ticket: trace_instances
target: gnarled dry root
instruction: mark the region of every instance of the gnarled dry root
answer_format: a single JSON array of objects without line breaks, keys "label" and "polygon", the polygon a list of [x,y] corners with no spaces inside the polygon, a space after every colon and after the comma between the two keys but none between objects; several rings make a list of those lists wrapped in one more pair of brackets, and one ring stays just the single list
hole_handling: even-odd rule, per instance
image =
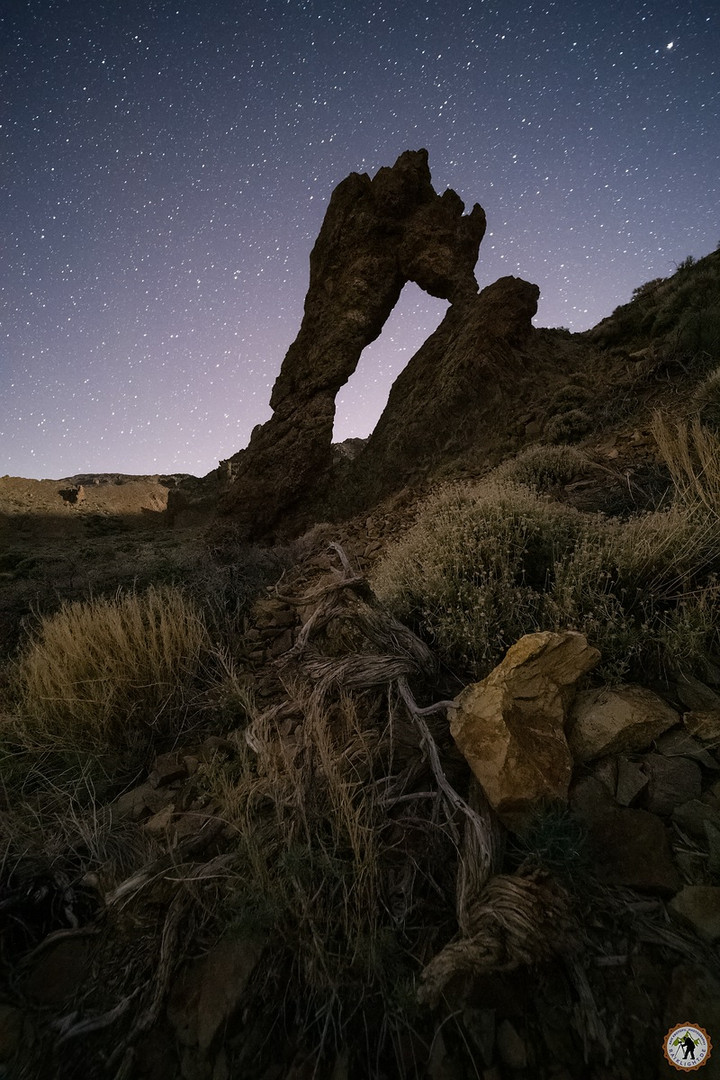
[{"label": "gnarled dry root", "polygon": [[434,1007],[439,1001],[446,986],[456,976],[473,976],[499,970],[509,970],[543,961],[572,951],[574,934],[569,896],[552,877],[537,871],[527,876],[513,875],[495,875],[476,898],[466,897],[463,918],[465,932],[461,938],[445,947],[425,968],[418,994],[420,1001]]}]

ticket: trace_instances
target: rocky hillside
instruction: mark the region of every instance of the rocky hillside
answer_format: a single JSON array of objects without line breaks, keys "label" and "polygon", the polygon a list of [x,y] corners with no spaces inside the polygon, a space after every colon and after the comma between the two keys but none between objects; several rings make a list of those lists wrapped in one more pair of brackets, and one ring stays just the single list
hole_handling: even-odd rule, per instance
[{"label": "rocky hillside", "polygon": [[[208,477],[75,477],[62,481],[1,480],[0,633],[0,1074],[16,1080],[230,1080],[591,1080],[673,1077],[675,1059],[720,1037],[720,251],[639,288],[632,300],[587,334],[532,328],[537,286],[509,277],[478,293],[472,275],[485,215],[433,190],[425,152],[414,152],[371,179],[352,175],[335,192],[313,254],[305,318],[273,392],[274,415],[242,451]],[[333,399],[409,280],[451,301],[446,317],[398,379],[372,437],[332,450]],[[704,1077],[720,1076],[719,1052],[699,1063]]]},{"label": "rocky hillside", "polygon": [[[368,510],[381,499],[409,487],[425,486],[439,476],[478,474],[507,455],[532,445],[603,442],[647,431],[654,407],[672,391],[684,396],[710,371],[720,335],[718,308],[720,253],[685,262],[673,276],[639,286],[632,301],[584,335],[532,327],[539,294],[537,285],[507,277],[478,293],[473,271],[485,228],[485,215],[477,204],[468,216],[458,196],[450,190],[439,196],[432,187],[426,151],[407,152],[372,179],[352,173],[334,192],[312,255],[310,281],[301,328],[286,356],[271,396],[272,418],[254,431],[250,444],[204,480],[183,484],[171,495],[170,508],[177,521],[189,520],[195,506],[205,515],[219,501],[220,518],[246,539],[266,541],[296,535],[318,520],[336,520]],[[331,442],[335,396],[356,368],[363,347],[378,336],[406,281],[414,281],[431,294],[451,300],[445,318],[397,378],[376,428],[351,460],[333,453]]]}]

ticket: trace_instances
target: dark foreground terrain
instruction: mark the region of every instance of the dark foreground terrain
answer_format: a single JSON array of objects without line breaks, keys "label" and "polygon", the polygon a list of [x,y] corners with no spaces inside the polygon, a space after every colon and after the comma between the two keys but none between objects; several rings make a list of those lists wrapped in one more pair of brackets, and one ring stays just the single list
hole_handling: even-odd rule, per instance
[{"label": "dark foreground terrain", "polygon": [[[209,477],[77,477],[56,481],[0,479],[0,837],[0,1073],[6,1077],[290,1080],[411,1077],[445,1080],[656,1078],[676,1074],[662,1052],[668,1029],[691,1024],[720,1039],[720,253],[637,290],[633,301],[585,336],[539,330],[521,346],[536,365],[502,387],[503,422],[465,426],[406,471],[386,477],[385,447],[415,445],[409,433],[393,443],[386,424],[372,443],[332,455],[305,438],[323,469],[304,471],[305,498],[279,498],[258,518],[232,512],[240,500],[263,497],[247,463],[273,446],[267,435]],[[720,1049],[702,1064],[702,1077],[720,1076]]]}]

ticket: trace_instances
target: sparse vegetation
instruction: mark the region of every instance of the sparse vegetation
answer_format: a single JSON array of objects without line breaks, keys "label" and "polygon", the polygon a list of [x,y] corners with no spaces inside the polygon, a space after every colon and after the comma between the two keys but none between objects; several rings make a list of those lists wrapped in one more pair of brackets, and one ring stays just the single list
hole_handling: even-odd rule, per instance
[{"label": "sparse vegetation", "polygon": [[[542,806],[518,829],[494,817],[450,735],[447,701],[462,684],[486,675],[521,635],[539,629],[580,629],[603,656],[591,679],[667,687],[671,695],[685,679],[697,723],[711,718],[720,674],[720,379],[717,257],[682,263],[672,277],[646,283],[595,338],[617,346],[606,384],[598,406],[591,367],[578,364],[563,385],[552,338],[544,397],[527,386],[516,433],[544,428],[545,445],[528,447],[491,469],[500,455],[465,460],[467,481],[446,483],[418,502],[412,490],[368,519],[317,525],[286,548],[252,548],[228,534],[214,548],[198,535],[134,530],[125,519],[91,515],[72,544],[34,551],[21,530],[0,560],[0,577],[16,603],[1,642],[8,657],[20,636],[22,648],[0,668],[0,912],[0,960],[19,971],[7,997],[27,1011],[26,1075],[151,1075],[161,1050],[168,1075],[380,1079],[495,1073],[505,999],[527,983],[531,991],[513,1016],[532,1074],[545,1077],[546,1017],[536,1008],[537,986],[552,988],[563,1029],[563,1075],[604,1076],[624,1035],[626,966],[657,946],[651,966],[705,961],[656,900],[656,924],[635,935],[628,889],[600,884],[592,834],[571,800]],[[193,973],[218,943],[249,943],[261,957],[213,1043],[215,1059],[172,1033],[169,1000],[182,1004]],[[96,945],[91,975],[67,1002],[33,1005],[24,980],[37,961],[87,929]],[[617,517],[581,510],[587,483],[599,488],[627,443],[643,455],[637,466],[672,478],[672,497],[647,496],[648,512],[633,513],[632,468],[613,476],[629,495]],[[472,998],[452,986],[433,1012],[420,991],[432,957],[486,944],[467,937],[471,911],[489,924],[487,984],[472,970]],[[717,882],[717,851],[709,821],[688,820],[690,840],[670,815],[652,810],[684,857],[681,879],[707,885]],[[567,921],[561,962],[537,967],[524,928],[541,937],[535,916],[553,896]],[[657,357],[673,358],[674,396],[651,426],[665,467],[647,438],[650,410],[635,395],[639,366],[664,389],[668,370]],[[569,446],[629,409],[639,416],[637,437],[617,423],[606,445]],[[575,770],[612,802],[614,757]],[[347,528],[358,567],[335,545],[343,572],[326,573],[328,544]],[[625,756],[632,774],[650,775],[661,750]],[[717,782],[707,738],[684,772],[702,769]],[[612,817],[648,806],[649,783]],[[362,574],[380,552],[370,583],[386,605],[381,609]],[[468,823],[486,825],[487,854]],[[645,995],[654,1016],[660,992],[655,984]],[[429,704],[414,713],[402,691]],[[631,1012],[631,1050],[642,1026]],[[583,964],[582,950],[593,948],[598,963]],[[437,465],[457,477],[456,459]]]},{"label": "sparse vegetation", "polygon": [[[409,621],[438,647],[445,662],[462,677],[483,677],[520,635],[540,629],[574,629],[583,631],[604,655],[600,673],[613,678],[679,667],[701,672],[705,655],[718,649],[718,599],[713,573],[717,568],[718,527],[714,519],[699,518],[682,509],[648,514],[624,523],[584,514],[545,499],[521,486],[489,482],[441,489],[422,506],[413,530],[386,555],[375,576],[376,589],[398,616]],[[696,622],[695,649],[689,649],[688,620]]]},{"label": "sparse vegetation", "polygon": [[[447,918],[431,883],[441,846],[451,847],[449,838],[433,827],[419,798],[414,823],[400,845],[390,815],[392,730],[382,729],[377,709],[343,695],[335,704],[320,705],[310,697],[297,700],[295,735],[278,742],[277,720],[271,715],[256,714],[248,741],[235,761],[214,769],[209,780],[237,831],[237,870],[225,897],[222,917],[232,932],[268,942],[262,979],[254,996],[254,1009],[276,1019],[278,988],[282,985],[286,1022],[298,1028],[302,1042],[312,1048],[316,1060],[333,1058],[346,1045],[351,1045],[369,1073],[377,1061],[396,1061],[401,1075],[401,1043],[418,1008],[412,991],[417,968],[414,958],[421,926]],[[361,1050],[365,1030],[380,1032],[371,1049]]]},{"label": "sparse vegetation", "polygon": [[547,493],[560,486],[565,485],[587,473],[590,463],[586,455],[575,448],[567,445],[552,445],[550,446],[533,446],[508,459],[494,470],[493,475],[498,481],[506,481],[535,489],[538,493]]}]

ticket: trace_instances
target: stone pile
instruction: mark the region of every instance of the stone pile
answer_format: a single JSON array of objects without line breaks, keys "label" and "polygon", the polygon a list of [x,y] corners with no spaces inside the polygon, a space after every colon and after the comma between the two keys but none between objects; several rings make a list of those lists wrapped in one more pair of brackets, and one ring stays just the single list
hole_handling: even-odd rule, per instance
[{"label": "stone pile", "polygon": [[[511,831],[520,833],[547,804],[564,804],[586,826],[599,879],[607,884],[672,898],[670,909],[707,940],[720,941],[720,888],[709,881],[720,869],[720,765],[716,753],[720,709],[682,713],[653,691],[636,685],[576,690],[576,683],[600,658],[580,633],[527,635],[511,648],[500,665],[482,682],[468,686],[456,700],[451,716],[451,732],[494,809]],[[685,699],[712,705],[714,691],[697,684],[685,689]]]}]

